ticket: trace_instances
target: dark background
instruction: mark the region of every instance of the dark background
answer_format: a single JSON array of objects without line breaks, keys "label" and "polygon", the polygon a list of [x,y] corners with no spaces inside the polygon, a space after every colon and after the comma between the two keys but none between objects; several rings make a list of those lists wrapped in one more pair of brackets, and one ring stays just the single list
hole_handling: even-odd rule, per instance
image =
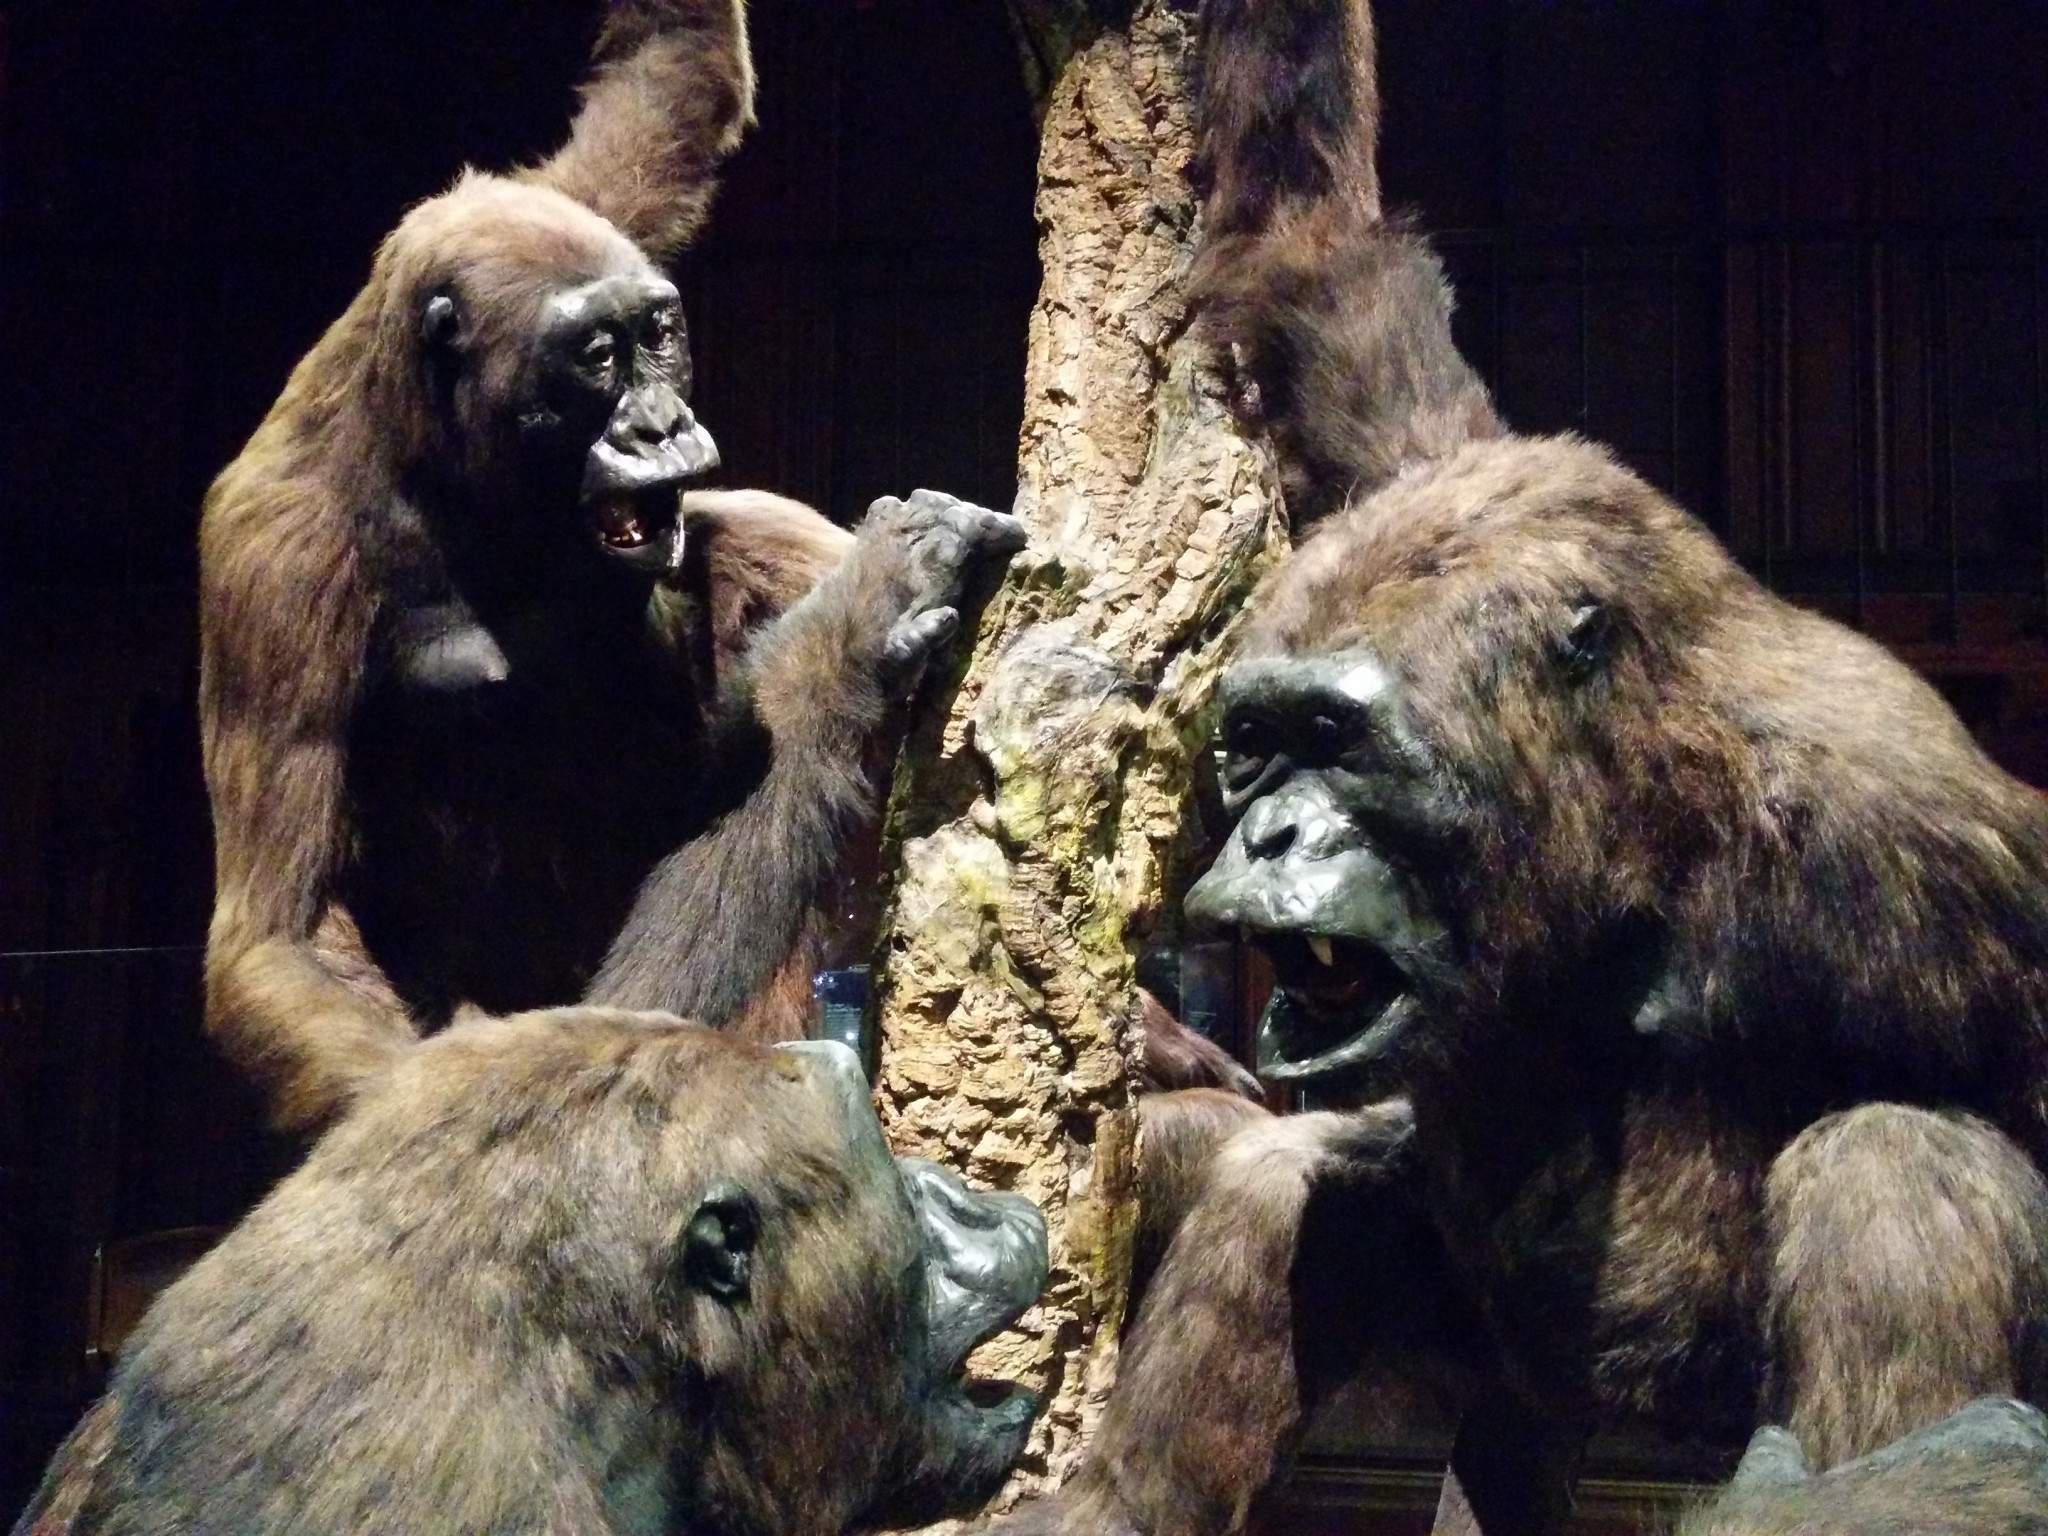
[{"label": "dark background", "polygon": [[[595,7],[566,0],[79,0],[0,7],[0,1386],[0,1518],[7,1518],[91,1389],[87,1287],[98,1248],[171,1227],[232,1221],[286,1159],[197,1034],[198,955],[210,899],[210,843],[194,725],[194,521],[205,486],[254,426],[290,367],[360,284],[376,239],[467,161],[493,166],[548,150],[562,132]],[[2048,6],[2010,0],[1382,0],[1386,182],[1441,238],[1461,294],[1460,335],[1519,427],[1596,435],[1697,510],[1773,585],[1873,630],[1930,672],[2009,767],[2048,783],[2048,391]],[[851,517],[873,496],[927,483],[1002,504],[1009,499],[1034,261],[1033,130],[1015,50],[996,0],[754,0],[762,126],[740,156],[707,238],[684,271],[703,416],[724,449],[728,483],[766,485]]]}]

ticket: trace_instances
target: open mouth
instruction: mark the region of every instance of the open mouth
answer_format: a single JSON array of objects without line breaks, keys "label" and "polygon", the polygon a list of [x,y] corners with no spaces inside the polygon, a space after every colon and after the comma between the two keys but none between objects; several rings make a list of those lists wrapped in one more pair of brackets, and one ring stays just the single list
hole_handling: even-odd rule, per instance
[{"label": "open mouth", "polygon": [[1369,942],[1347,937],[1253,929],[1244,936],[1270,958],[1278,985],[1258,1028],[1259,1075],[1274,1083],[1301,1084],[1347,1074],[1383,1062],[1396,1048],[1421,1010],[1406,974],[1387,953]]},{"label": "open mouth", "polygon": [[673,485],[658,485],[635,491],[606,492],[586,501],[586,514],[592,535],[601,551],[631,567],[659,575],[673,570],[680,564],[683,542],[678,516],[678,488]]}]

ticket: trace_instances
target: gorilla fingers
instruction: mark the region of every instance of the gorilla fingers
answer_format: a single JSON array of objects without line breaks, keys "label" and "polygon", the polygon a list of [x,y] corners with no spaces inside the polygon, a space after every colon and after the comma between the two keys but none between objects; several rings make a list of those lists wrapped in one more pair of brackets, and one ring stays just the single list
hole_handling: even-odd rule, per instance
[{"label": "gorilla fingers", "polygon": [[[765,756],[754,792],[705,834],[666,858],[645,881],[587,995],[594,1003],[675,1011],[716,1026],[735,1024],[755,1039],[802,1033],[802,990],[810,968],[788,962],[803,953],[803,931],[852,840],[866,829],[877,807],[890,737],[879,732],[893,704],[914,685],[933,649],[958,628],[957,607],[972,583],[1024,545],[1024,532],[1017,519],[928,490],[876,502],[844,563],[756,640],[744,671],[745,715]],[[756,774],[731,768],[724,777],[743,780]],[[785,968],[791,984],[771,985]]]}]

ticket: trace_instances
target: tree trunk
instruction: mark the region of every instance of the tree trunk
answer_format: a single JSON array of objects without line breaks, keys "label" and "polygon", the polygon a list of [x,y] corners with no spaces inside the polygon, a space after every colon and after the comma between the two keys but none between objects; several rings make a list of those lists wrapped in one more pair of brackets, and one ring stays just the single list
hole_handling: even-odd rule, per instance
[{"label": "tree trunk", "polygon": [[892,795],[887,859],[898,875],[881,951],[879,1105],[895,1148],[949,1162],[979,1184],[1026,1193],[1046,1211],[1052,1234],[1053,1275],[1041,1303],[977,1357],[977,1369],[1040,1387],[1045,1403],[1028,1458],[1001,1502],[1058,1483],[1072,1464],[1113,1377],[1127,1288],[1136,1198],[1131,1069],[1139,1039],[1132,957],[1183,889],[1191,767],[1206,738],[1209,697],[1237,612],[1256,577],[1285,544],[1269,459],[1233,430],[1211,361],[1187,335],[1181,293],[1195,211],[1184,173],[1192,143],[1182,62],[1190,56],[1190,20],[1163,0],[1139,0],[1124,24],[1100,23],[1072,0],[1019,0],[1016,20],[1044,98],[1038,198],[1044,283],[1031,323],[1018,509],[1033,539],[990,604],[948,705],[932,707],[906,747]]}]

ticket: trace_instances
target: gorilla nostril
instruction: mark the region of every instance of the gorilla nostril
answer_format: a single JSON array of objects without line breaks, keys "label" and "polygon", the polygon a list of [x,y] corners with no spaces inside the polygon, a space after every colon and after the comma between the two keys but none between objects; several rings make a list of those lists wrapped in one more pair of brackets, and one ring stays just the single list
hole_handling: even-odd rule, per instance
[{"label": "gorilla nostril", "polygon": [[1298,823],[1289,817],[1262,813],[1267,811],[1267,804],[1257,804],[1246,815],[1243,831],[1245,848],[1249,857],[1259,860],[1275,860],[1287,853],[1297,840],[1300,829]]}]

